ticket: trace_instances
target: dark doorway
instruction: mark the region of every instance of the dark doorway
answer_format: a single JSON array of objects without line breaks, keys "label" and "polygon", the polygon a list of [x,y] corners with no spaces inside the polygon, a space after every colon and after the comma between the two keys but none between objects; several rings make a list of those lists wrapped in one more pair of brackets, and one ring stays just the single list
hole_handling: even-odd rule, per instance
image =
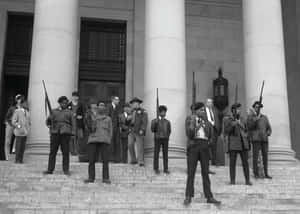
[{"label": "dark doorway", "polygon": [[[126,21],[107,20],[83,19],[81,21],[80,48],[79,79],[79,90],[83,103],[87,103],[91,98],[101,102],[109,103],[112,96],[119,96],[122,105],[125,101],[126,52]],[[86,152],[86,142],[79,146],[79,161],[87,161]]]},{"label": "dark doorway", "polygon": [[2,161],[4,158],[4,151],[5,127],[3,122],[6,113],[9,107],[13,101],[16,94],[23,94],[27,98],[28,88],[29,74],[30,64],[31,48],[32,44],[33,22],[33,14],[21,14],[9,13],[8,16],[7,27],[5,52],[2,76],[1,105],[1,128],[0,132],[1,142],[1,153],[0,157]]}]

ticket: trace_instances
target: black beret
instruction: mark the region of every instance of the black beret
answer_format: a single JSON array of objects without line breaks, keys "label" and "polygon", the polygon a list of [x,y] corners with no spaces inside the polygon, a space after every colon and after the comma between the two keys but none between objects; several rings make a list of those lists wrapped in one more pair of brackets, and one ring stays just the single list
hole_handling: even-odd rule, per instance
[{"label": "black beret", "polygon": [[76,96],[79,97],[79,93],[77,91],[73,91],[75,92],[72,92],[72,96]]},{"label": "black beret", "polygon": [[131,104],[135,102],[141,103],[144,102],[140,99],[136,97],[135,97],[130,101],[130,105]]},{"label": "black beret", "polygon": [[164,105],[160,105],[158,108],[159,113],[160,112],[165,111],[166,112],[167,111],[167,107]]},{"label": "black beret", "polygon": [[60,103],[64,102],[62,101],[67,101],[68,103],[68,98],[66,96],[63,96],[59,97],[57,102]]},{"label": "black beret", "polygon": [[203,102],[198,102],[194,104],[194,110],[197,110],[205,106]]},{"label": "black beret", "polygon": [[256,105],[259,105],[260,108],[263,108],[263,104],[258,101],[255,101],[253,105],[252,104],[253,109]]},{"label": "black beret", "polygon": [[239,103],[234,103],[231,107],[231,111],[233,111],[233,109],[236,109],[241,107],[242,105]]}]

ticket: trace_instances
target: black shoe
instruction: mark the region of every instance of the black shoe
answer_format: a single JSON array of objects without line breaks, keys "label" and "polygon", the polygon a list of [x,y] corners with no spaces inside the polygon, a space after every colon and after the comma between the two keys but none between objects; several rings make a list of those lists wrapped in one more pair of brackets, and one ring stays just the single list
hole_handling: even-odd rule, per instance
[{"label": "black shoe", "polygon": [[71,176],[71,175],[70,171],[66,171],[63,173],[67,176]]},{"label": "black shoe", "polygon": [[170,174],[170,171],[168,170],[164,170],[165,175],[166,174]]},{"label": "black shoe", "polygon": [[186,206],[190,205],[190,204],[192,200],[193,199],[189,196],[186,196],[185,200],[184,201],[184,205]]},{"label": "black shoe", "polygon": [[139,165],[140,167],[144,167],[144,163],[140,163]]},{"label": "black shoe", "polygon": [[246,183],[245,184],[249,186],[252,186],[252,183],[250,181],[246,181]]},{"label": "black shoe", "polygon": [[207,203],[209,203],[217,205],[221,204],[221,201],[218,201],[214,198],[212,197],[207,199]]},{"label": "black shoe", "polygon": [[46,170],[48,171],[44,171],[43,174],[46,175],[53,174],[53,172]]},{"label": "black shoe", "polygon": [[161,173],[160,172],[159,170],[153,170],[155,171],[155,175],[156,173],[157,175]]},{"label": "black shoe", "polygon": [[84,179],[84,183],[94,183],[94,180],[90,179],[86,179],[85,181]]},{"label": "black shoe", "polygon": [[111,181],[108,179],[103,179],[102,182],[106,184],[111,184]]},{"label": "black shoe", "polygon": [[272,177],[267,174],[265,176],[266,179],[272,179]]},{"label": "black shoe", "polygon": [[230,185],[235,185],[236,184],[235,181],[230,181]]},{"label": "black shoe", "polygon": [[217,174],[213,171],[211,171],[209,170],[208,174],[214,175]]}]

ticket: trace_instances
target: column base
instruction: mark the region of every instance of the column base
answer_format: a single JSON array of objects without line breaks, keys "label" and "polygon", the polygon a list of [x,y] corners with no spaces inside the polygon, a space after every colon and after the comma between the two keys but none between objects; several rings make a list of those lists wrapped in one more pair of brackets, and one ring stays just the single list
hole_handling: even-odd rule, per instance
[{"label": "column base", "polygon": [[293,150],[285,148],[275,147],[274,147],[269,148],[269,161],[272,162],[298,162],[298,161],[295,157],[295,152]]}]

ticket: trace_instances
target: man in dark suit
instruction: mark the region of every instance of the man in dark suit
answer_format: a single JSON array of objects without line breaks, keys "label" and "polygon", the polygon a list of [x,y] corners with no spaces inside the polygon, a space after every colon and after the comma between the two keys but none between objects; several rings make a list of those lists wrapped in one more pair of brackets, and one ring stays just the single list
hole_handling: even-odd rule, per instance
[{"label": "man in dark suit", "polygon": [[248,140],[246,120],[240,115],[241,111],[241,104],[236,103],[231,106],[232,115],[225,118],[224,121],[224,133],[228,140],[228,151],[230,159],[230,182],[233,186],[235,184],[236,164],[237,155],[239,154],[241,158],[242,162],[243,169],[246,182],[246,185],[253,185],[250,181],[249,171],[248,156],[248,152],[250,149],[250,145]]},{"label": "man in dark suit", "polygon": [[114,95],[111,99],[111,103],[108,104],[108,115],[112,120],[113,129],[113,133],[111,141],[112,141],[110,145],[110,149],[112,157],[111,158],[113,162],[118,163],[121,161],[121,151],[119,135],[119,114],[121,113],[121,109],[119,105],[120,99],[119,101],[119,97],[115,96]]},{"label": "man in dark suit", "polygon": [[128,103],[126,103],[123,108],[123,114],[122,112],[119,116],[120,136],[121,152],[121,159],[122,163],[127,163],[128,161],[128,154],[127,156],[128,150],[128,137],[130,129],[130,125],[132,117],[132,113],[130,104]]},{"label": "man in dark suit", "polygon": [[194,105],[195,114],[187,117],[186,120],[185,126],[187,136],[190,140],[189,139],[188,152],[188,172],[187,181],[184,204],[189,205],[191,201],[194,196],[194,180],[198,161],[200,161],[201,167],[201,171],[203,187],[204,195],[207,200],[207,203],[219,204],[222,202],[215,200],[211,191],[209,175],[209,143],[212,137],[212,128],[211,124],[207,121],[205,107],[203,103],[199,102]]},{"label": "man in dark suit", "polygon": [[52,174],[55,168],[57,151],[60,146],[63,158],[63,170],[65,175],[70,175],[69,168],[69,145],[70,137],[75,134],[75,120],[72,113],[68,108],[68,104],[69,102],[66,96],[62,96],[57,100],[60,106],[52,111],[52,114],[46,119],[46,124],[50,129],[51,136],[50,137],[50,151],[48,165],[48,170],[43,172],[45,174]]},{"label": "man in dark suit", "polygon": [[265,178],[269,179],[273,179],[272,178],[268,173],[268,147],[269,143],[268,138],[271,135],[272,131],[271,126],[269,120],[267,116],[261,113],[261,108],[263,108],[263,105],[258,101],[256,101],[253,105],[249,112],[247,120],[247,124],[249,129],[249,138],[250,138],[253,145],[253,170],[255,178],[259,178],[258,167],[258,157],[260,149],[262,152],[262,156],[264,168],[264,174]]},{"label": "man in dark suit", "polygon": [[72,94],[72,99],[68,106],[68,109],[71,110],[75,119],[76,125],[75,136],[72,136],[70,140],[70,151],[71,155],[77,155],[79,151],[79,143],[83,141],[84,125],[84,121],[85,110],[84,105],[80,102],[79,101],[79,93],[76,91],[75,90]]},{"label": "man in dark suit", "polygon": [[[128,146],[129,152],[131,159],[131,164],[135,164],[138,162],[140,167],[144,166],[144,140],[146,133],[147,126],[148,120],[148,115],[145,109],[140,106],[140,105],[143,101],[135,96],[130,102],[131,106],[133,110],[131,122],[131,126],[128,140],[129,142]],[[136,158],[135,149],[135,145],[137,149],[137,160]]]}]

